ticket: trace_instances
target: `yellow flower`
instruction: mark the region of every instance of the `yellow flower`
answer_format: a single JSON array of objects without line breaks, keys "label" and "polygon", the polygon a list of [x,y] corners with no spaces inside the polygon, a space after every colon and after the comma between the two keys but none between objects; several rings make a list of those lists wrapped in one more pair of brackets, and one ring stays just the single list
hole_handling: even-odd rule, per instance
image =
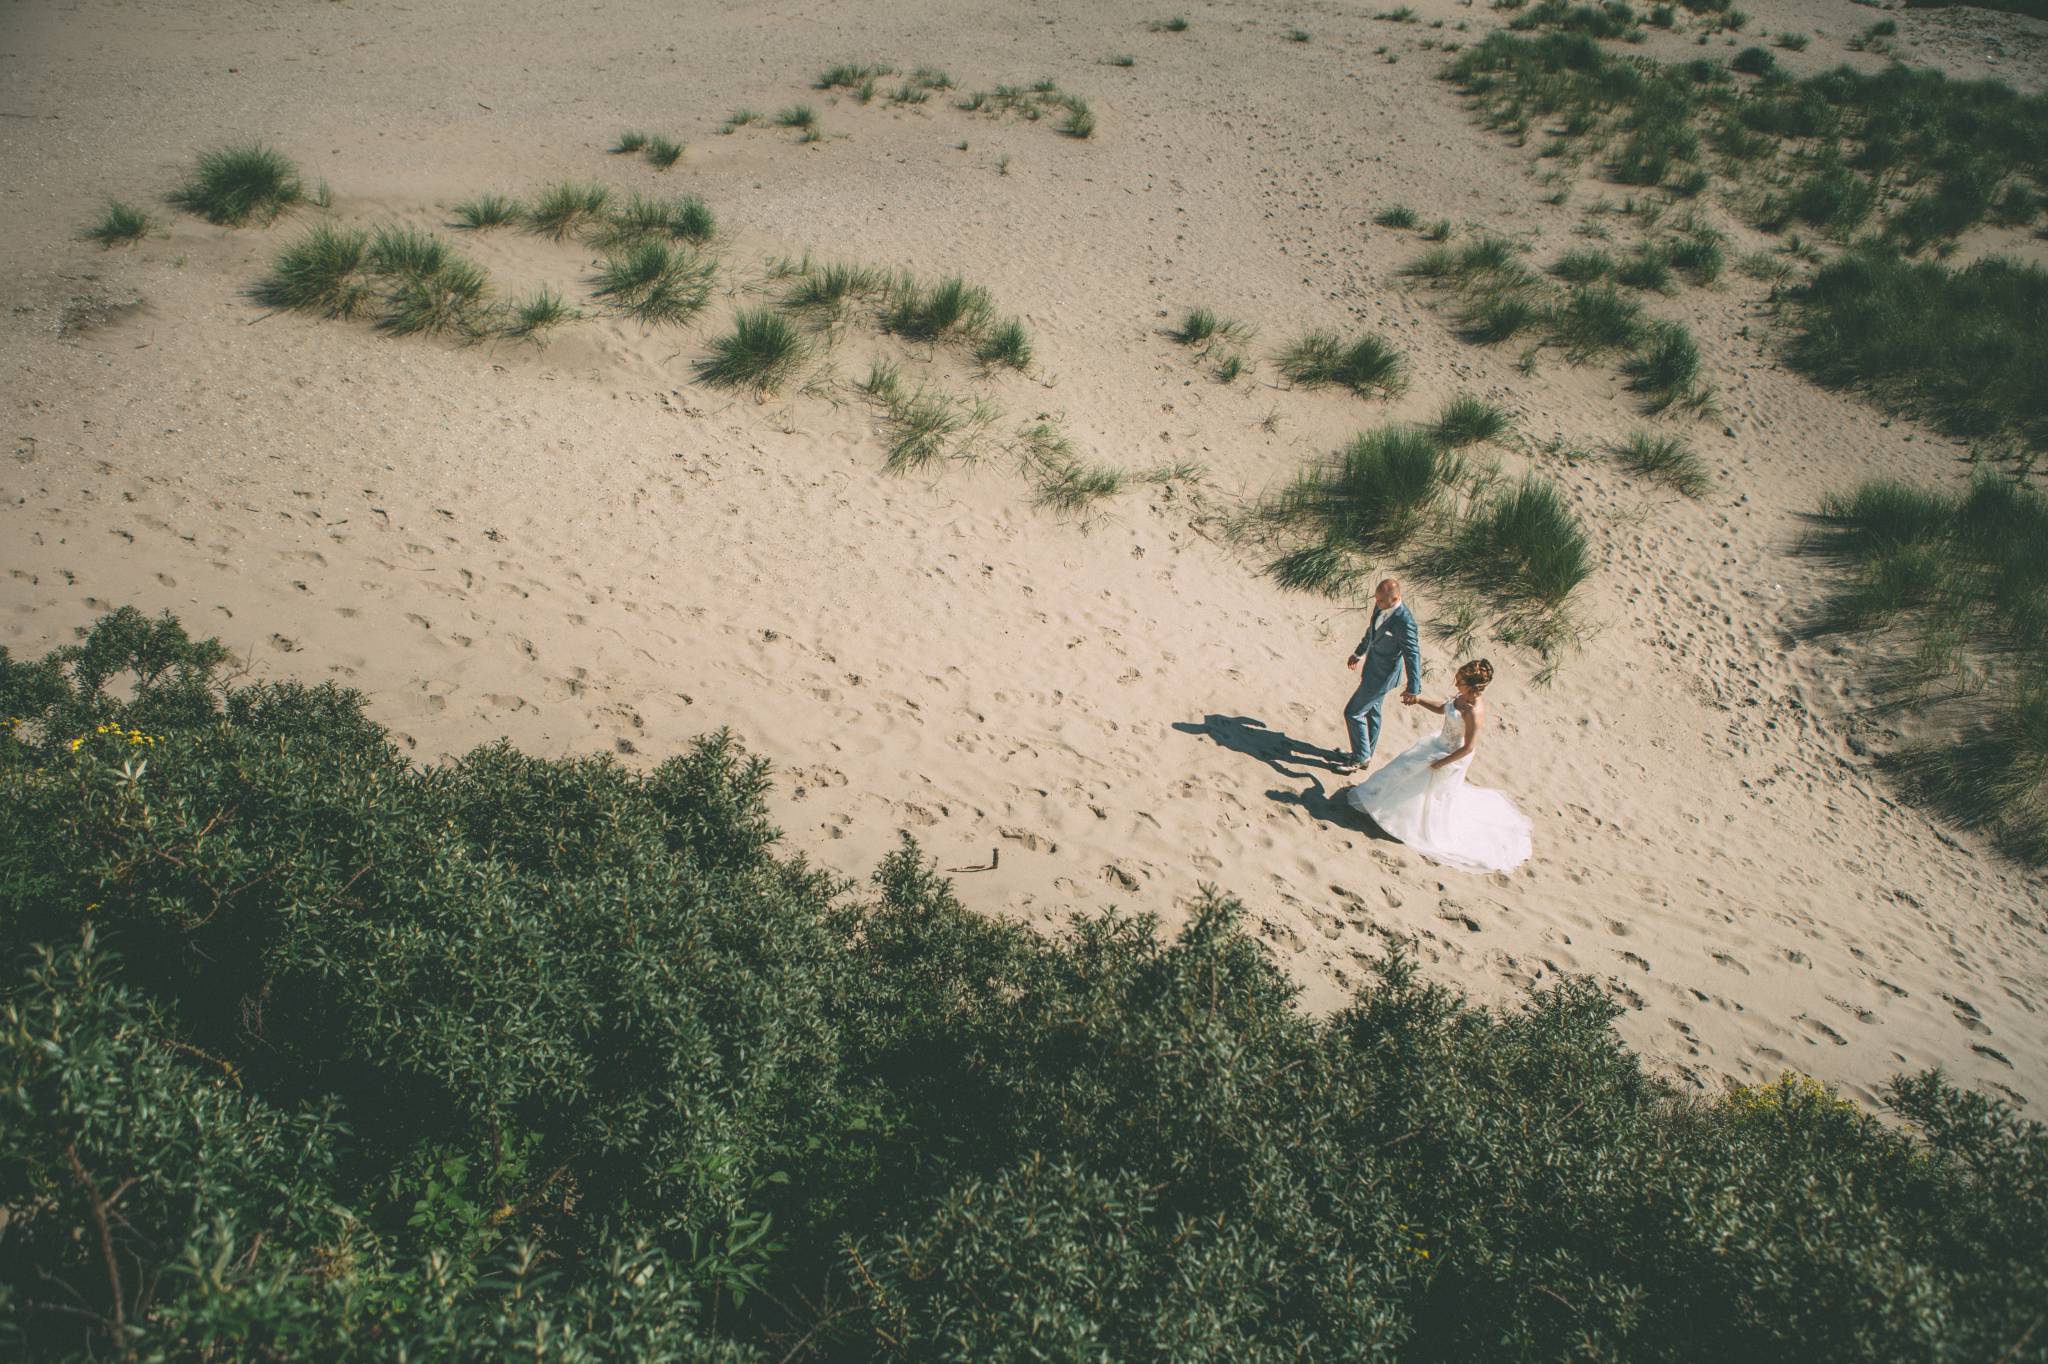
[{"label": "yellow flower", "polygon": [[71,751],[75,752],[82,746],[85,741],[82,737],[78,738],[74,738],[70,743],[70,747]]}]

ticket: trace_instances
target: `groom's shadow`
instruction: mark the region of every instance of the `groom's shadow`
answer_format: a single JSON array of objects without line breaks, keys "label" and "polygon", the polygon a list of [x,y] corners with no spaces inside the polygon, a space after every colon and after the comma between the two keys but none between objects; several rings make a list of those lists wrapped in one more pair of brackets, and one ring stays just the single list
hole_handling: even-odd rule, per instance
[{"label": "groom's shadow", "polygon": [[1370,818],[1335,797],[1351,783],[1350,775],[1337,770],[1347,760],[1344,754],[1293,738],[1250,716],[1209,714],[1200,722],[1174,722],[1172,728],[1184,734],[1202,736],[1231,751],[1258,759],[1284,778],[1308,784],[1301,789],[1273,788],[1265,792],[1269,800],[1298,807],[1313,818],[1382,839],[1391,840]]}]

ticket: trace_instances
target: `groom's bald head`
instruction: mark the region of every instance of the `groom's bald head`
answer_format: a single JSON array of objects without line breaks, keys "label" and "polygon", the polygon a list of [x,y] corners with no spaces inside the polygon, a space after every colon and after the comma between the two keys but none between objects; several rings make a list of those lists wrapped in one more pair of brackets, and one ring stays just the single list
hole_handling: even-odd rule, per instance
[{"label": "groom's bald head", "polygon": [[1398,579],[1390,577],[1379,581],[1375,591],[1375,602],[1382,609],[1387,609],[1399,603],[1402,593],[1401,585]]}]

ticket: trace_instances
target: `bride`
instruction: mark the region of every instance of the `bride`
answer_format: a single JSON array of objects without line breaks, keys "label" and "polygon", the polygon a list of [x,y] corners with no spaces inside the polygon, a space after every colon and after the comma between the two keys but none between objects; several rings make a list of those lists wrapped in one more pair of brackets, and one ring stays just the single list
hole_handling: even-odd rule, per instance
[{"label": "bride", "polygon": [[1445,717],[1441,731],[1418,741],[1365,781],[1344,792],[1344,799],[1390,834],[1435,861],[1462,870],[1478,872],[1509,871],[1531,856],[1531,824],[1500,791],[1466,785],[1465,779],[1487,714],[1480,695],[1493,678],[1492,665],[1482,658],[1462,665],[1455,674],[1457,693],[1440,703],[1404,695],[1403,704],[1418,704]]}]

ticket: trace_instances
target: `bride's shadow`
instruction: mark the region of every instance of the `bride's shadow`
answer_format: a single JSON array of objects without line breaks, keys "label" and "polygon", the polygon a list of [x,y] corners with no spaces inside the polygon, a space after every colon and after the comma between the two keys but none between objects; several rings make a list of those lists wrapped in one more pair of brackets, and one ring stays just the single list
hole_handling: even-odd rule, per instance
[{"label": "bride's shadow", "polygon": [[1206,737],[1225,749],[1260,760],[1281,776],[1308,785],[1299,789],[1276,788],[1265,791],[1268,800],[1299,807],[1312,818],[1387,841],[1393,841],[1371,819],[1335,797],[1352,782],[1351,775],[1338,772],[1347,755],[1293,738],[1250,716],[1210,714],[1199,722],[1174,722],[1172,727],[1181,733]]}]

